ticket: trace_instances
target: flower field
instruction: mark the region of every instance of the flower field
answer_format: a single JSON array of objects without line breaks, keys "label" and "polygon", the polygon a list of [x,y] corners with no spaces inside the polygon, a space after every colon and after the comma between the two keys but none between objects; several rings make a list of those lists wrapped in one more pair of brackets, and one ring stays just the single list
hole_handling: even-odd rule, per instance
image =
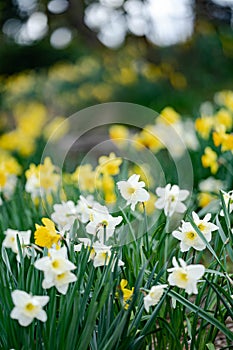
[{"label": "flower field", "polygon": [[[233,138],[233,91],[216,92],[212,102],[204,102],[200,107],[199,114],[191,119],[184,118],[170,106],[157,113],[153,111],[154,119],[140,127],[132,122],[110,122],[105,124],[107,138],[98,142],[105,147],[88,155],[80,151],[73,139],[73,117],[47,118],[50,112],[46,106],[36,101],[25,104],[17,104],[11,117],[6,115],[1,126],[0,145],[0,299],[0,349],[51,349],[132,350],[148,349],[193,350],[216,349],[216,339],[220,333],[224,337],[222,349],[231,349],[233,345],[233,334],[229,326],[233,320],[233,236],[232,223],[233,201],[233,170],[232,166]],[[57,155],[55,151],[67,144],[66,155],[57,164]],[[79,119],[75,118],[78,127]]]}]

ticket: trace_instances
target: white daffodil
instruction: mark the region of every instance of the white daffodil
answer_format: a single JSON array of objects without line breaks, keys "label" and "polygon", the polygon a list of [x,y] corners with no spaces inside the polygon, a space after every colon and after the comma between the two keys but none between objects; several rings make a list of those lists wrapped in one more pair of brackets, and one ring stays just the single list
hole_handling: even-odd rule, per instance
[{"label": "white daffodil", "polygon": [[[172,232],[172,235],[176,238],[181,241],[180,246],[181,251],[183,252],[187,251],[192,247],[197,250],[200,251],[205,249],[206,248],[206,244],[205,243],[198,234],[193,227],[190,222],[184,222],[183,220],[181,227],[177,230]],[[211,214],[206,214],[204,218],[205,219],[200,219],[198,215],[194,212],[192,212],[192,214],[194,222],[198,228],[203,234],[208,242],[210,242],[212,237],[212,231],[218,230],[218,226],[208,221],[211,219]]]},{"label": "white daffodil", "polygon": [[[96,242],[93,244],[93,248],[95,252],[95,257],[94,255],[93,263],[94,267],[108,265],[112,254],[111,250],[111,246],[107,246],[102,244],[98,242]],[[113,263],[112,271],[113,270],[114,270],[115,265],[117,261],[117,260],[114,256]],[[124,262],[118,259],[118,266],[123,266],[124,264]]]},{"label": "white daffodil", "polygon": [[94,197],[91,195],[87,196],[86,198],[81,195],[76,207],[77,212],[80,220],[82,223],[86,223],[91,220],[90,219],[90,218],[94,204],[98,203],[94,201]]},{"label": "white daffodil", "polygon": [[74,223],[78,216],[78,213],[75,205],[73,201],[69,201],[65,202],[62,202],[62,204],[57,204],[53,205],[54,211],[51,216],[52,220],[57,224],[59,230],[63,232],[65,231],[69,231]]},{"label": "white daffodil", "polygon": [[66,294],[68,287],[68,283],[77,281],[77,277],[73,273],[69,272],[77,267],[67,259],[67,252],[65,247],[60,248],[59,250],[53,249],[49,249],[49,256],[44,257],[36,261],[34,265],[38,269],[44,272],[44,279],[41,286],[45,289],[52,288],[50,287],[55,286],[60,293]]},{"label": "white daffodil", "polygon": [[[233,190],[228,192],[222,191],[222,192],[224,200],[227,210],[228,210],[228,206],[229,208],[229,212],[230,214],[233,210]],[[224,215],[224,211],[222,210],[221,209],[220,215],[222,216]]]},{"label": "white daffodil", "polygon": [[94,249],[95,251],[95,255],[93,261],[94,267],[102,266],[107,265],[108,265],[112,253],[111,252],[111,246],[107,246],[99,244],[100,245],[96,244]]},{"label": "white daffodil", "polygon": [[121,196],[128,202],[125,204],[129,205],[130,204],[133,211],[135,210],[135,207],[138,202],[144,202],[148,201],[150,196],[149,193],[142,187],[145,187],[145,183],[142,181],[139,182],[140,175],[133,174],[127,181],[121,181],[117,182],[118,189],[120,190]]},{"label": "white daffodil", "polygon": [[10,317],[13,319],[17,319],[20,325],[25,327],[32,323],[35,318],[45,323],[47,319],[47,313],[41,308],[49,302],[49,296],[33,296],[29,294],[24,291],[18,290],[14,290],[11,295],[13,302],[15,306],[11,312]]},{"label": "white daffodil", "polygon": [[212,177],[208,177],[207,179],[200,181],[199,186],[200,191],[205,192],[210,192],[217,193],[223,188],[224,184],[221,180],[218,180]]},{"label": "white daffodil", "polygon": [[161,285],[153,286],[149,292],[144,298],[144,306],[147,312],[149,312],[149,307],[152,306],[157,305],[162,296],[164,292],[164,288],[165,288],[169,285],[165,284],[163,285]]},{"label": "white daffodil", "polygon": [[187,208],[186,207],[182,202],[183,201],[188,197],[189,193],[189,191],[180,189],[179,186],[175,185],[171,186],[171,184],[167,184],[165,188],[159,187],[156,189],[156,193],[158,197],[160,197],[155,203],[155,207],[159,209],[164,209],[164,211],[165,215],[171,217],[175,212],[180,213],[184,213]]},{"label": "white daffodil", "polygon": [[77,279],[77,278],[74,274],[69,271],[65,271],[65,272],[58,274],[54,274],[53,278],[51,279],[49,275],[48,277],[45,273],[45,278],[43,281],[42,286],[44,289],[48,289],[54,286],[55,286],[58,291],[62,294],[64,295],[66,294],[68,289],[69,283],[75,282]]},{"label": "white daffodil", "polygon": [[96,236],[101,243],[105,243],[109,238],[109,237],[113,236],[116,226],[120,224],[123,218],[121,216],[115,217],[109,214],[107,207],[101,205],[97,203],[93,205],[93,209],[91,215],[91,221],[87,224],[86,229],[87,233],[91,234]]},{"label": "white daffodil", "polygon": [[174,256],[172,260],[174,268],[170,268],[166,271],[171,272],[171,273],[168,278],[168,281],[171,286],[176,286],[185,290],[189,295],[193,293],[194,294],[198,294],[197,285],[198,280],[202,277],[205,271],[205,267],[204,266],[200,264],[192,265],[186,265],[185,261],[181,258],[179,259],[180,265],[178,263],[175,257]]},{"label": "white daffodil", "polygon": [[7,180],[6,183],[3,188],[0,188],[0,192],[2,192],[3,193],[5,198],[7,199],[11,198],[11,197],[13,194],[14,193],[17,182],[17,176],[13,174],[7,176]]},{"label": "white daffodil", "polygon": [[20,260],[19,255],[17,241],[17,236],[18,234],[19,241],[20,243],[23,256],[26,256],[26,246],[30,244],[30,240],[31,232],[30,230],[24,231],[20,231],[11,229],[7,229],[4,233],[6,236],[3,242],[3,246],[4,246],[7,248],[11,248],[13,252],[17,254],[17,258],[18,262]]}]

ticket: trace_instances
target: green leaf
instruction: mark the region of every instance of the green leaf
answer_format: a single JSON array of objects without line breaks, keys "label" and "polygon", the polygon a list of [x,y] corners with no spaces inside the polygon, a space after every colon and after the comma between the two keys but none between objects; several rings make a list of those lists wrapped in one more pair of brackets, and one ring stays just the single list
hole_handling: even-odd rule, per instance
[{"label": "green leaf", "polygon": [[205,319],[205,320],[213,325],[224,334],[225,334],[228,339],[232,341],[233,341],[233,333],[223,324],[215,318],[212,316],[206,311],[202,309],[196,305],[192,303],[186,299],[176,292],[174,291],[169,291],[169,295],[174,298],[187,308],[195,313],[197,313],[199,314],[201,318]]}]

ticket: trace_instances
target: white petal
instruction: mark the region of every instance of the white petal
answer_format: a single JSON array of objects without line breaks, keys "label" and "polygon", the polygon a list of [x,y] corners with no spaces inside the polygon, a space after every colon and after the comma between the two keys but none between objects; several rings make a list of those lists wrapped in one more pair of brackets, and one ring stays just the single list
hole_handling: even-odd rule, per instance
[{"label": "white petal", "polygon": [[34,263],[34,266],[38,269],[44,271],[48,269],[50,264],[50,258],[46,256],[47,257],[44,257],[38,260]]},{"label": "white petal", "polygon": [[87,225],[86,228],[87,233],[94,235],[96,234],[96,224],[94,222],[90,221]]},{"label": "white petal", "polygon": [[193,244],[193,248],[197,250],[197,251],[201,251],[205,249],[206,248],[206,244],[203,242],[197,241],[197,242]]},{"label": "white petal", "polygon": [[180,245],[181,252],[185,252],[188,251],[191,247],[190,246],[186,244],[182,241],[180,244]]},{"label": "white petal", "polygon": [[31,296],[27,293],[24,291],[19,290],[15,290],[11,293],[12,299],[13,301],[16,306],[22,306],[24,305],[30,300]]},{"label": "white petal", "polygon": [[178,202],[175,208],[175,211],[178,213],[184,213],[185,212],[187,208],[183,203],[179,202]]},{"label": "white petal", "polygon": [[137,195],[137,200],[141,202],[145,202],[149,200],[150,196],[148,192],[144,189],[140,189],[136,191]]},{"label": "white petal", "polygon": [[203,221],[208,222],[211,218],[211,214],[209,213],[207,213],[204,218]]},{"label": "white petal", "polygon": [[149,297],[149,293],[148,295],[144,297],[144,306],[147,312],[149,312],[149,308],[152,304],[153,302],[150,296]]},{"label": "white petal", "polygon": [[26,316],[21,314],[21,315],[18,320],[18,321],[21,326],[25,326],[25,327],[32,323],[33,319],[34,318],[28,317]]},{"label": "white petal", "polygon": [[193,219],[196,225],[197,225],[197,222],[198,224],[200,220],[198,215],[193,211],[192,214]]},{"label": "white petal", "polygon": [[47,315],[45,311],[44,310],[40,310],[40,311],[36,316],[36,318],[43,322],[46,322],[47,320]]},{"label": "white petal", "polygon": [[54,282],[53,281],[49,281],[45,279],[42,281],[42,288],[44,289],[48,289],[52,287],[53,285],[54,287]]},{"label": "white petal", "polygon": [[133,184],[138,182],[140,177],[140,175],[134,174],[130,176],[128,180],[128,182],[133,183]]},{"label": "white petal", "polygon": [[179,261],[182,268],[186,268],[187,265],[185,261],[181,258],[179,258]]},{"label": "white petal", "polygon": [[178,231],[173,231],[172,233],[173,237],[177,238],[178,240],[182,240],[184,236],[184,234],[182,232]]},{"label": "white petal", "polygon": [[165,188],[159,187],[156,189],[156,194],[160,197],[164,197],[165,192]]},{"label": "white petal", "polygon": [[184,201],[189,195],[189,191],[187,190],[180,190],[179,195],[179,200]]},{"label": "white petal", "polygon": [[132,203],[131,206],[131,210],[134,211],[135,209],[136,203]]},{"label": "white petal", "polygon": [[159,209],[163,209],[165,207],[165,203],[164,199],[160,198],[161,199],[156,200],[155,205],[155,207]]},{"label": "white petal", "polygon": [[59,292],[64,295],[67,293],[68,288],[68,284],[65,284],[63,285],[58,286],[58,284],[56,287]]},{"label": "white petal", "polygon": [[38,302],[42,307],[46,305],[47,304],[49,300],[49,296],[34,296],[33,299],[37,301],[38,301]]},{"label": "white petal", "polygon": [[171,286],[175,286],[176,285],[176,281],[175,281],[173,273],[171,273],[168,277],[168,282]]},{"label": "white petal", "polygon": [[202,277],[205,271],[205,267],[203,265],[199,264],[195,265],[191,265],[187,266],[187,270],[189,274],[192,279],[196,279],[196,280]]},{"label": "white petal", "polygon": [[174,256],[172,259],[172,263],[174,267],[179,267],[176,257]]},{"label": "white petal", "polygon": [[18,307],[14,307],[11,312],[10,315],[11,318],[14,319],[18,319],[20,317],[21,313],[20,309]]}]

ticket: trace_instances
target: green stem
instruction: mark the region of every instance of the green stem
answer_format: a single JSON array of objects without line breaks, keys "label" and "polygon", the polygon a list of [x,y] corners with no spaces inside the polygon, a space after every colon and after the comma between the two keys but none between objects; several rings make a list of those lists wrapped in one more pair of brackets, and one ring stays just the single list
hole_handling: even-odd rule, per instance
[{"label": "green stem", "polygon": [[149,251],[149,245],[148,230],[148,222],[146,212],[145,204],[146,203],[142,202],[144,215],[145,225],[146,234],[145,232],[146,249],[148,253]]}]

